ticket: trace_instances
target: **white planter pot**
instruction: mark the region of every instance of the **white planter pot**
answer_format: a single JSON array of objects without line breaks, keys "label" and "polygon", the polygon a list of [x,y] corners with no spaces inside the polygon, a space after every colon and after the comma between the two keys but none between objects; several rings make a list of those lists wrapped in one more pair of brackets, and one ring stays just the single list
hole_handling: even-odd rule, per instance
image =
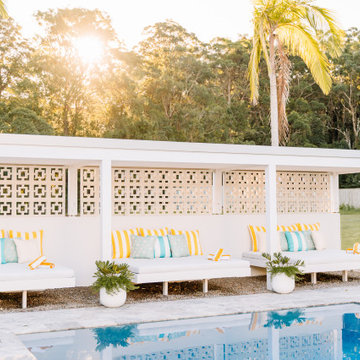
[{"label": "white planter pot", "polygon": [[271,281],[272,289],[273,291],[281,294],[285,294],[289,293],[293,291],[295,287],[295,281],[294,277],[289,277],[283,273],[280,273],[273,276],[272,277]]},{"label": "white planter pot", "polygon": [[108,294],[105,289],[106,288],[101,288],[100,291],[100,303],[105,306],[108,307],[119,307],[123,305],[125,303],[126,299],[126,291],[122,289],[121,289],[117,292],[112,294]]}]

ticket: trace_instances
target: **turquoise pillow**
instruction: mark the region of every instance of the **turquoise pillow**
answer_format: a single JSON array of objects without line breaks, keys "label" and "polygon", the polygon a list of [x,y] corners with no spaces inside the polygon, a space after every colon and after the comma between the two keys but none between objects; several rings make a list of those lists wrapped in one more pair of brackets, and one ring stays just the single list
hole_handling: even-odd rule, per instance
[{"label": "turquoise pillow", "polygon": [[308,250],[314,250],[316,249],[311,235],[311,230],[305,230],[307,231],[302,231],[302,232],[305,236],[305,238]]},{"label": "turquoise pillow", "polygon": [[157,236],[148,236],[144,237],[135,235],[131,235],[131,248],[130,257],[133,258],[151,259],[154,258],[154,253],[155,241],[157,238]]},{"label": "turquoise pillow", "polygon": [[16,263],[18,262],[18,258],[16,246],[14,239],[6,238],[5,237],[4,246],[4,254],[5,262],[8,263]]},{"label": "turquoise pillow", "polygon": [[184,234],[179,234],[181,235],[168,235],[168,237],[170,245],[172,257],[183,257],[190,256],[188,245],[186,238]]},{"label": "turquoise pillow", "polygon": [[6,263],[5,258],[5,242],[6,238],[0,238],[0,260],[1,264],[5,264]]},{"label": "turquoise pillow", "polygon": [[280,245],[281,251],[288,251],[288,244],[285,234],[285,232],[281,231],[279,233]]}]

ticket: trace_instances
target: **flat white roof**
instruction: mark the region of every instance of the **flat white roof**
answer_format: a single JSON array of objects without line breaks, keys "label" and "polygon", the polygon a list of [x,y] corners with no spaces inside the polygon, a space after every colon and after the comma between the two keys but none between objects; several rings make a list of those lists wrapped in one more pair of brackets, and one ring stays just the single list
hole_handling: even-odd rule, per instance
[{"label": "flat white roof", "polygon": [[360,150],[278,147],[265,146],[197,143],[156,141],[131,140],[33,135],[0,134],[0,163],[49,164],[71,164],[98,165],[101,160],[110,158],[115,166],[139,167],[155,167],[233,169],[262,169],[269,164],[276,164],[280,170],[325,171],[340,173],[360,172]]}]

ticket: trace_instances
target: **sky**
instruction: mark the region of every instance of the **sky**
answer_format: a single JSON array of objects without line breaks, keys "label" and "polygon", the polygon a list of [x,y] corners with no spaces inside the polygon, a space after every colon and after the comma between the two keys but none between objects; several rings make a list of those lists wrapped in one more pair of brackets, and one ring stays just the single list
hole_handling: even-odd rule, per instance
[{"label": "sky", "polygon": [[[36,11],[40,10],[44,11],[50,8],[81,7],[92,9],[98,8],[111,16],[113,25],[119,37],[129,47],[136,45],[142,38],[142,31],[144,27],[167,19],[171,19],[177,22],[190,32],[194,32],[201,41],[208,41],[215,37],[226,37],[233,40],[237,39],[239,34],[246,34],[251,35],[252,0],[100,0],[5,0],[9,14],[22,26],[24,34],[29,37],[40,31],[33,16]],[[318,0],[314,3],[335,11],[338,19],[344,29],[355,26],[360,27],[359,15],[360,11],[360,0]]]}]

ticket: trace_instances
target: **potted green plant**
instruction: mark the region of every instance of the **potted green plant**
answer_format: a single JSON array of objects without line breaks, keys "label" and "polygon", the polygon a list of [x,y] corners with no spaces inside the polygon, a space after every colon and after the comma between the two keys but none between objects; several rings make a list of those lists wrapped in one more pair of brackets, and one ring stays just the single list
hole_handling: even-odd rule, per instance
[{"label": "potted green plant", "polygon": [[137,288],[132,281],[134,276],[134,275],[129,269],[129,265],[124,263],[120,264],[116,264],[115,262],[105,261],[96,261],[97,270],[94,275],[96,279],[92,286],[94,290],[100,292],[100,303],[107,307],[119,307],[125,303],[127,291],[133,290]]},{"label": "potted green plant", "polygon": [[283,256],[281,252],[273,253],[273,257],[268,253],[263,253],[262,256],[267,260],[266,264],[267,270],[271,275],[271,282],[272,290],[278,293],[284,294],[289,293],[293,291],[295,287],[295,280],[297,276],[303,273],[301,269],[304,265],[304,261],[298,260],[294,262],[291,262],[289,257]]}]

